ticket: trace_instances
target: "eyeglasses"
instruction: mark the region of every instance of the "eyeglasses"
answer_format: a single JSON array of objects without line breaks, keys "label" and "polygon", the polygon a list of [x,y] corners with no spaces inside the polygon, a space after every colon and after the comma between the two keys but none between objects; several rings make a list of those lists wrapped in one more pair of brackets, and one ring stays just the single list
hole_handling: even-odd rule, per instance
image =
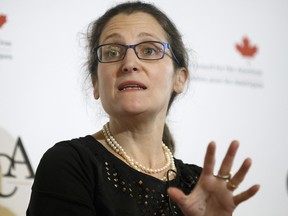
[{"label": "eyeglasses", "polygon": [[99,46],[93,49],[93,52],[96,53],[96,56],[99,62],[104,63],[108,63],[117,62],[122,60],[126,57],[127,49],[132,48],[138,58],[138,59],[145,60],[158,60],[163,59],[166,52],[167,48],[169,49],[172,55],[172,57],[178,64],[178,61],[173,52],[169,44],[164,42],[156,41],[147,41],[132,45],[124,45],[115,43],[105,44]]}]

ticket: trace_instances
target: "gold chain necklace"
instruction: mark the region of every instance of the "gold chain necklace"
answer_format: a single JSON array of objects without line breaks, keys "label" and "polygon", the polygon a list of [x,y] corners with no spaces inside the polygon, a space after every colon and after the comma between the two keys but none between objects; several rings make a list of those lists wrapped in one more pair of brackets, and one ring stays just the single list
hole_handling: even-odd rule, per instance
[{"label": "gold chain necklace", "polygon": [[[174,171],[176,171],[176,169],[173,155],[169,148],[163,143],[162,146],[164,154],[166,159],[166,163],[163,167],[155,169],[148,168],[142,165],[138,162],[136,161],[128,155],[127,154],[123,148],[117,141],[112,134],[109,127],[109,123],[106,123],[103,127],[102,131],[105,137],[105,139],[110,148],[116,153],[120,156],[133,168],[139,171],[141,171],[147,174],[157,174],[162,172],[168,169],[169,168]],[[168,175],[174,174],[175,176],[175,172],[169,172]],[[162,180],[167,180],[167,178],[163,176]]]}]

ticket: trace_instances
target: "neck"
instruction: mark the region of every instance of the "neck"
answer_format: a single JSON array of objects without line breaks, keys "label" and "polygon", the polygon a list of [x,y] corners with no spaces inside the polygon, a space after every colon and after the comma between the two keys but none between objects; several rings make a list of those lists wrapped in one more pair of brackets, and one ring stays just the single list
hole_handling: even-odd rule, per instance
[{"label": "neck", "polygon": [[[138,160],[130,154],[128,154],[126,149],[118,142],[117,138],[114,137],[110,129],[110,127],[108,123],[103,127],[103,133],[105,137],[105,139],[110,148],[122,158],[127,164],[136,169],[139,171],[152,175],[158,175],[164,172],[167,172],[168,169],[172,169],[175,170],[175,168],[173,156],[170,150],[161,141],[161,153],[158,152],[158,153],[155,158],[155,163],[151,163],[153,157],[150,156],[150,158],[142,152],[138,158],[141,158],[146,164],[142,162],[138,159]],[[159,162],[159,160],[161,154],[164,159],[164,161]],[[137,147],[139,145],[133,145]],[[130,150],[133,149],[130,146]],[[146,163],[149,162],[150,160],[150,163]],[[149,166],[146,165],[148,164]]]},{"label": "neck", "polygon": [[150,123],[145,123],[135,124],[135,121],[128,121],[122,122],[118,120],[110,119],[109,126],[111,132],[116,139],[126,151],[130,155],[139,160],[149,160],[153,165],[153,160],[159,161],[159,159],[164,159],[161,153],[162,151],[162,138],[164,123],[158,123],[163,121],[156,122]]}]

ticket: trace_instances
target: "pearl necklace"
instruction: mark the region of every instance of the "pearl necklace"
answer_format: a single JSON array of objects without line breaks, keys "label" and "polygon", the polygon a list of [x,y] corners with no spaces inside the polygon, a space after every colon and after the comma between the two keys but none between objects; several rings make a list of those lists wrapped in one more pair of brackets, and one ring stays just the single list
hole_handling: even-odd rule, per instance
[{"label": "pearl necklace", "polygon": [[[107,143],[112,150],[120,156],[133,168],[139,171],[141,171],[147,174],[157,174],[162,172],[168,169],[169,168],[174,171],[176,171],[175,163],[174,160],[173,155],[168,147],[163,143],[162,146],[164,154],[166,159],[166,163],[163,167],[155,169],[148,168],[142,165],[138,162],[136,161],[128,155],[127,154],[123,148],[117,141],[112,134],[109,127],[109,123],[106,123],[103,127],[102,131],[105,137],[105,139]],[[168,175],[172,175],[171,174],[175,175],[175,172],[168,172]],[[167,181],[167,178],[164,177],[161,179]]]}]

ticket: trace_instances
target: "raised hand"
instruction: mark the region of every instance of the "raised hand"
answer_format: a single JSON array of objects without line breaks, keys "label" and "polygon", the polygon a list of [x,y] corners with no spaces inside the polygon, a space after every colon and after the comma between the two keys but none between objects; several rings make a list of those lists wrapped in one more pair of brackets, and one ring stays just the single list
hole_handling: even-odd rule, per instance
[{"label": "raised hand", "polygon": [[188,195],[186,195],[180,190],[172,187],[168,189],[168,193],[171,198],[181,209],[185,216],[231,216],[236,207],[241,203],[256,194],[259,189],[259,185],[255,185],[243,192],[235,195],[233,193],[244,179],[251,165],[251,159],[249,158],[245,159],[241,166],[234,176],[231,176],[230,171],[239,145],[238,141],[233,141],[230,145],[220,167],[218,174],[214,176],[215,156],[216,145],[213,141],[208,145],[203,168],[202,173],[196,186],[192,192]]}]

